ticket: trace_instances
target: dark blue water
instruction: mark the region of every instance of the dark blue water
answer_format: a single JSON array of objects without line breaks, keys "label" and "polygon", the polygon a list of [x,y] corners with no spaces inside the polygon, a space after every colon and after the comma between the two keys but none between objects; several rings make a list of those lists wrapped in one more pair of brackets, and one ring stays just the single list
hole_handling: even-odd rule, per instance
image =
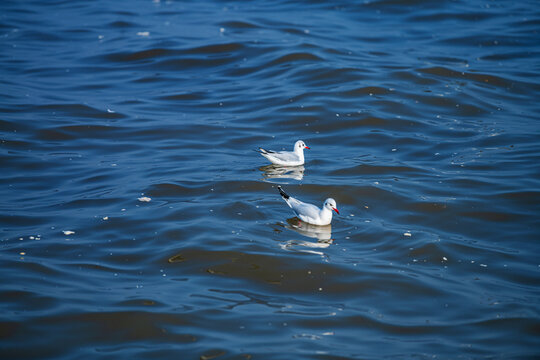
[{"label": "dark blue water", "polygon": [[[294,1],[12,1],[0,3],[0,232],[0,357],[4,359],[529,359],[540,358],[540,4],[536,1],[454,1],[390,0],[350,2]],[[300,228],[276,190],[277,183],[294,196],[320,206],[328,196],[336,199],[340,213],[327,228]],[[288,149],[300,138],[309,146],[304,168],[286,169],[272,168],[253,148]]]}]

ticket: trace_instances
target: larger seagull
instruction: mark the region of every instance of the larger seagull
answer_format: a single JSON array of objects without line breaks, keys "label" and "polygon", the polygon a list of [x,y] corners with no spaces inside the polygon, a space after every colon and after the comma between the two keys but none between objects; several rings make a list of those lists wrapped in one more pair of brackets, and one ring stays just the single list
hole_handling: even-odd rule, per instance
[{"label": "larger seagull", "polygon": [[266,150],[260,147],[258,152],[272,163],[277,165],[288,166],[298,166],[304,164],[304,149],[311,149],[301,140],[297,140],[294,146],[293,151],[278,151]]},{"label": "larger seagull", "polygon": [[300,220],[313,225],[329,225],[332,220],[332,210],[339,214],[335,200],[331,198],[326,199],[323,205],[322,209],[320,209],[316,206],[311,204],[305,203],[290,196],[284,192],[280,185],[277,187],[282,197],[285,201],[292,209]]}]

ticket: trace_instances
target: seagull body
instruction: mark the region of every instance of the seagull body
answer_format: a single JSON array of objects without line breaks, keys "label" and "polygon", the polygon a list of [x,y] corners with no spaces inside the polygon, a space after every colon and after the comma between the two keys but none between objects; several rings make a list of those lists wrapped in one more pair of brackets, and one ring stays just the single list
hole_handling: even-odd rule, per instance
[{"label": "seagull body", "polygon": [[332,210],[339,214],[335,200],[331,198],[326,199],[323,205],[322,209],[320,209],[316,206],[311,204],[305,203],[290,196],[284,192],[280,185],[278,189],[282,197],[295,213],[299,219],[307,223],[315,225],[329,225],[332,220]]},{"label": "seagull body", "polygon": [[278,151],[266,150],[262,148],[259,148],[259,153],[266,158],[272,163],[277,165],[288,166],[298,166],[304,164],[304,149],[311,149],[301,140],[297,140],[294,146],[293,151]]}]

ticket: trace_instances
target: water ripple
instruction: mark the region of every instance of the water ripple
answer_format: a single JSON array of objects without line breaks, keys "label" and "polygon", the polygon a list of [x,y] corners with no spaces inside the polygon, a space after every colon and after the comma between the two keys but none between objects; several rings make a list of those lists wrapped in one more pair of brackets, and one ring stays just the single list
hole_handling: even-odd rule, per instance
[{"label": "water ripple", "polygon": [[[290,1],[225,3],[209,0],[195,4],[140,0],[133,2],[3,2],[0,29],[0,97],[0,160],[3,166],[0,226],[0,257],[5,279],[0,286],[3,315],[0,344],[5,358],[174,358],[306,359],[355,358],[538,358],[538,218],[540,198],[538,127],[538,6],[532,2],[441,2],[380,0],[359,2]],[[328,197],[336,198],[339,210],[330,226],[316,229],[300,224],[274,187],[280,183],[295,197],[319,205]],[[288,149],[300,138],[309,145],[304,166],[293,169],[276,168],[252,150],[259,148]]]}]

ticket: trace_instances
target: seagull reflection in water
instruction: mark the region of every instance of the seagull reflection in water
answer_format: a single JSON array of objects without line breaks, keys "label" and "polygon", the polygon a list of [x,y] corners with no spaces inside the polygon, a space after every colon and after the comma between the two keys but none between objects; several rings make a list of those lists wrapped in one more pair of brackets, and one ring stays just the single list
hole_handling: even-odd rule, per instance
[{"label": "seagull reflection in water", "polygon": [[299,220],[296,216],[287,220],[287,225],[284,226],[288,229],[292,230],[304,236],[317,239],[317,242],[297,240],[289,240],[279,246],[284,250],[295,251],[309,253],[319,255],[327,261],[327,255],[321,251],[311,250],[314,249],[323,249],[329,247],[333,242],[331,231],[332,231],[331,225],[320,226],[318,225],[312,225]]},{"label": "seagull reflection in water", "polygon": [[276,178],[280,179],[287,178],[297,180],[302,180],[303,178],[305,169],[303,165],[297,166],[291,166],[269,165],[264,166],[259,168],[262,173],[264,179],[269,179]]}]

